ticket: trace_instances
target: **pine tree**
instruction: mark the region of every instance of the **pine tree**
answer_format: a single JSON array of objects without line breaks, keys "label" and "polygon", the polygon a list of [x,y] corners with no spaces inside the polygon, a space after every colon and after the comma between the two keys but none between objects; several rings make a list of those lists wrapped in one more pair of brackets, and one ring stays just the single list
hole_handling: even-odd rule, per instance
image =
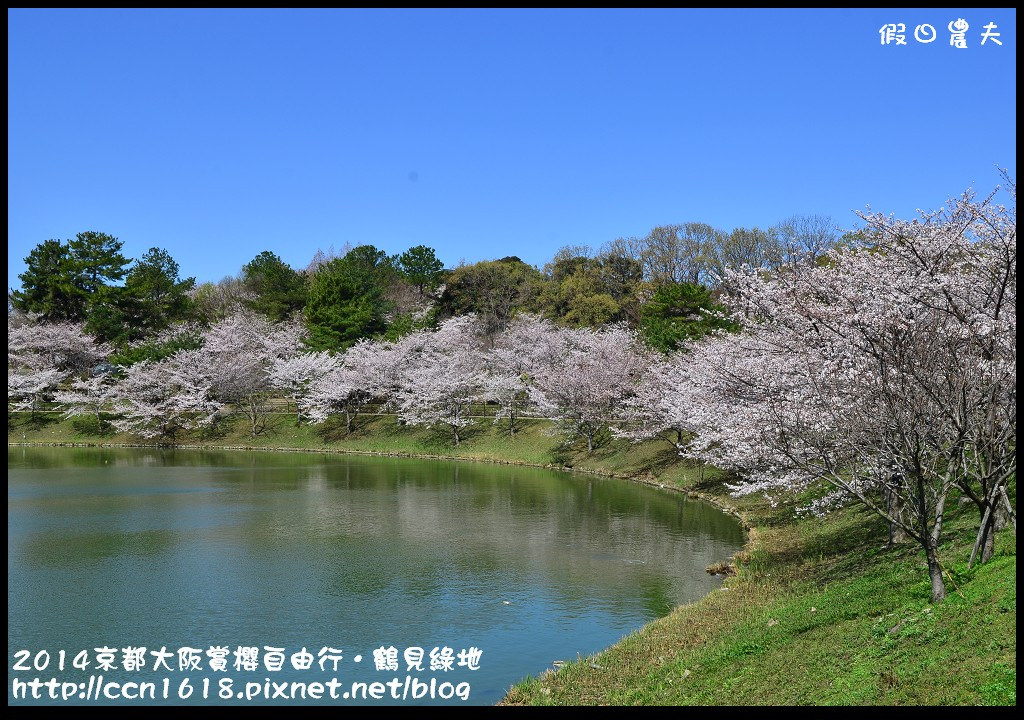
[{"label": "pine tree", "polygon": [[68,245],[56,239],[50,239],[36,246],[24,260],[27,269],[18,276],[22,282],[22,288],[11,293],[14,307],[22,311],[40,314],[46,321],[79,320],[85,315],[85,310],[71,280],[71,257]]}]

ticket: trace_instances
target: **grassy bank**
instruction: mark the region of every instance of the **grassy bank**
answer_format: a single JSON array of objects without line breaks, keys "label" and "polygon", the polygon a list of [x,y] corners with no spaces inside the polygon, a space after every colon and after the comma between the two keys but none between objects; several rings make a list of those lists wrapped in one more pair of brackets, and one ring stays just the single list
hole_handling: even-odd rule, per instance
[{"label": "grassy bank", "polygon": [[514,687],[505,700],[511,704],[895,704],[1016,704],[1016,572],[1015,539],[1011,530],[999,534],[995,559],[967,573],[965,561],[974,539],[976,511],[965,506],[954,518],[940,556],[949,571],[947,600],[937,605],[929,605],[930,590],[923,555],[912,547],[885,548],[884,527],[865,513],[851,509],[827,520],[792,521],[791,513],[749,503],[746,515],[758,530],[754,544],[722,589],[647,626],[607,651]]},{"label": "grassy bank", "polygon": [[[912,546],[886,547],[884,527],[868,514],[853,507],[826,519],[796,519],[790,506],[773,507],[760,498],[728,498],[720,474],[680,462],[667,443],[629,444],[613,440],[590,455],[579,448],[563,447],[546,422],[527,421],[513,439],[501,428],[482,421],[456,449],[444,433],[398,426],[393,417],[362,417],[359,431],[348,437],[340,425],[295,428],[293,420],[281,414],[266,434],[251,439],[240,421],[232,419],[215,432],[180,438],[182,444],[215,447],[284,448],[453,457],[486,461],[559,466],[630,477],[702,494],[735,507],[753,528],[747,549],[738,558],[738,575],[727,579],[723,588],[648,625],[606,651],[520,683],[507,694],[507,704],[1016,704],[1016,563],[1014,531],[999,534],[994,560],[967,572],[966,565],[978,518],[973,506],[958,507],[954,498],[940,557],[949,572],[947,600],[932,606],[923,555]],[[58,421],[55,416],[32,422],[18,415],[9,423],[9,442],[108,444],[138,444],[138,438],[114,434],[98,435],[87,422]]]}]

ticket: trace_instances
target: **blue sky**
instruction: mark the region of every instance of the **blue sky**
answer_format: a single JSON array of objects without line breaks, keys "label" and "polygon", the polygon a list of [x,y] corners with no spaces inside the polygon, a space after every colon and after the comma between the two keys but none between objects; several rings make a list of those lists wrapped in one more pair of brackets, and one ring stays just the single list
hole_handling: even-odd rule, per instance
[{"label": "blue sky", "polygon": [[[154,246],[166,248],[198,281],[219,280],[267,248],[302,268],[319,247],[371,244],[395,254],[420,243],[433,246],[447,266],[513,254],[540,266],[563,244],[600,244],[668,223],[702,221],[724,228],[771,224],[795,213],[826,213],[847,229],[865,205],[902,216],[937,206],[972,185],[984,194],[1000,182],[997,164],[1016,177],[1015,10],[966,8],[839,10],[8,10],[8,286],[19,287],[24,258],[37,243],[91,229],[117,235],[131,258]],[[885,23],[905,23],[907,46],[882,45],[878,29]],[[948,23],[962,17],[969,23],[966,49],[950,47]],[[912,29],[923,22],[936,27],[939,37],[927,45],[915,41]],[[1003,45],[980,44],[983,26],[992,21]]]}]

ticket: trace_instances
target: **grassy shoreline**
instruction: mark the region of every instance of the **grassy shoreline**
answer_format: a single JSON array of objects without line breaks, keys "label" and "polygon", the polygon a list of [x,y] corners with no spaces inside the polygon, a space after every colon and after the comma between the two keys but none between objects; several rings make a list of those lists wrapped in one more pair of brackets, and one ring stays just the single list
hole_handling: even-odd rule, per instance
[{"label": "grassy shoreline", "polygon": [[[268,450],[386,455],[547,467],[623,478],[697,496],[740,518],[749,531],[747,545],[734,559],[737,575],[727,578],[722,588],[643,627],[602,652],[518,683],[506,695],[503,704],[721,705],[806,704],[1016,704],[1016,571],[1015,532],[999,533],[994,560],[967,572],[966,561],[976,528],[976,510],[954,505],[940,555],[949,574],[949,598],[932,607],[923,555],[911,546],[886,547],[884,528],[869,514],[853,507],[825,519],[796,519],[791,506],[773,506],[760,497],[730,498],[721,472],[681,462],[667,442],[633,445],[613,439],[592,454],[562,446],[544,421],[527,421],[513,439],[502,427],[481,421],[458,448],[443,433],[399,426],[392,417],[362,417],[360,429],[350,437],[338,426],[300,427],[282,416],[264,437],[247,438],[241,422],[227,423],[214,435],[187,437],[174,448]],[[9,423],[9,445],[154,446],[120,434],[97,435],[84,423],[50,418],[30,425],[21,417]]]}]

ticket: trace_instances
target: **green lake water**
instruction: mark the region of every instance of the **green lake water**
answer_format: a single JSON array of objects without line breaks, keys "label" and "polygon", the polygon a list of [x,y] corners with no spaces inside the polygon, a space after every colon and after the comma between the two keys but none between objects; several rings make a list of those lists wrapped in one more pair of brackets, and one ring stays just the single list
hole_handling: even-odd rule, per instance
[{"label": "green lake water", "polygon": [[[704,568],[735,553],[745,540],[739,522],[704,503],[625,481],[503,465],[297,453],[8,447],[8,703],[85,703],[78,695],[59,701],[13,698],[14,679],[84,683],[101,674],[107,682],[155,682],[158,702],[284,704],[254,691],[252,700],[219,699],[220,681],[229,678],[232,697],[248,683],[323,682],[337,677],[341,693],[354,682],[385,682],[410,676],[425,684],[469,687],[469,704],[496,703],[515,680],[604,648],[675,606],[698,598],[720,585]],[[224,673],[208,669],[210,647],[259,647],[259,669],[236,668],[230,653]],[[315,658],[311,668],[268,671],[262,663],[265,646],[283,648],[287,658],[304,648]],[[411,695],[395,701],[390,686],[384,699],[306,699],[310,704],[412,703]],[[122,666],[124,648],[147,647],[145,667],[128,673]],[[456,660],[451,670],[430,670],[430,650],[449,647]],[[179,669],[178,648],[196,647],[204,652],[200,669]],[[399,670],[376,669],[374,649],[395,647]],[[95,648],[116,648],[116,668],[97,671]],[[405,648],[424,648],[423,671],[407,670]],[[460,650],[480,649],[478,669],[457,665]],[[336,672],[330,659],[321,671],[318,655],[323,647],[341,650]],[[154,673],[152,649],[175,654]],[[20,650],[29,650],[28,671],[14,670]],[[176,696],[185,677],[195,691],[185,702]],[[84,671],[70,667],[83,649],[90,664]],[[139,705],[143,700],[101,699],[89,703]],[[435,703],[463,704],[458,695]],[[203,679],[209,682],[208,698],[201,698]],[[169,699],[161,698],[165,680],[169,680]],[[60,650],[65,651],[64,671],[58,668]]]}]

